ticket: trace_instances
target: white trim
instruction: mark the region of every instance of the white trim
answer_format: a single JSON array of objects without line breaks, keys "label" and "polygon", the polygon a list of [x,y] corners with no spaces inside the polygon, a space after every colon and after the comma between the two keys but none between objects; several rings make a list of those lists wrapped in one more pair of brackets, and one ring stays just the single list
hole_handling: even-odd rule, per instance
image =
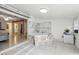
[{"label": "white trim", "polygon": [[15,16],[22,18],[27,19],[27,17],[24,17],[20,15],[16,14],[12,12],[10,12],[4,9],[0,8],[0,12],[5,12],[3,13],[9,14]]}]

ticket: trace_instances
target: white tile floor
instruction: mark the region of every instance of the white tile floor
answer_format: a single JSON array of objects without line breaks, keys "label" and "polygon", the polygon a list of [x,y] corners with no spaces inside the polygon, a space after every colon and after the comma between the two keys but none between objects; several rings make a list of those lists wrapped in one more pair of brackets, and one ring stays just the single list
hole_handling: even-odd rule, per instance
[{"label": "white tile floor", "polygon": [[35,47],[31,49],[28,53],[25,54],[28,55],[74,55],[79,54],[79,48],[77,48],[72,44],[67,44],[63,42],[55,41],[50,41],[46,43]]},{"label": "white tile floor", "polygon": [[[63,42],[52,40],[50,40],[48,41],[43,44],[41,44],[37,46],[32,45],[28,44],[25,42],[24,44],[20,45],[20,47],[13,48],[12,50],[8,51],[9,52],[3,51],[6,53],[2,53],[5,55],[7,52],[7,55],[78,55],[79,53],[79,48],[76,47],[72,44],[68,44]],[[14,51],[14,52],[13,53],[13,51]]]},{"label": "white tile floor", "polygon": [[7,48],[1,51],[0,50],[0,55],[24,55],[34,47],[34,46],[33,42],[31,42],[28,40],[27,40],[23,42],[21,40],[21,43],[19,43],[11,47],[7,47],[6,45]]}]

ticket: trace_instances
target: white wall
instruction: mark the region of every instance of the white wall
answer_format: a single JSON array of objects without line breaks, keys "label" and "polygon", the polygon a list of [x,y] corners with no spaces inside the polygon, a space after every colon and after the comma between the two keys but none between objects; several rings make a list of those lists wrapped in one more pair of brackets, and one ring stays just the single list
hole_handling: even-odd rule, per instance
[{"label": "white wall", "polygon": [[35,20],[32,16],[31,18],[28,19],[27,23],[27,27],[28,35],[33,35],[33,30],[34,30],[32,26]]},{"label": "white wall", "polygon": [[2,29],[6,29],[6,22],[3,17],[0,17],[1,27]]},{"label": "white wall", "polygon": [[[79,16],[78,18],[74,20],[74,28],[78,28],[78,32],[79,30]],[[79,31],[77,35],[75,32],[76,39],[75,43],[76,47],[78,47],[79,49]]]},{"label": "white wall", "polygon": [[[52,33],[54,38],[58,40],[62,41],[61,37],[64,30],[68,28],[69,29],[72,31],[73,29],[73,19],[64,19],[60,18],[62,19],[36,19],[33,21],[31,21],[31,23],[34,22],[45,22],[49,21],[52,22],[51,28],[52,26],[51,31],[52,29],[51,33]],[[32,28],[28,28],[32,31],[28,31],[31,32],[30,35],[32,32],[33,29]],[[30,22],[29,25],[31,25]],[[32,20],[32,19],[31,18],[31,20]]]},{"label": "white wall", "polygon": [[52,33],[53,33],[55,39],[63,41],[62,40],[61,38],[63,33],[65,29],[70,29],[72,33],[73,27],[73,19],[53,19],[52,29]]}]

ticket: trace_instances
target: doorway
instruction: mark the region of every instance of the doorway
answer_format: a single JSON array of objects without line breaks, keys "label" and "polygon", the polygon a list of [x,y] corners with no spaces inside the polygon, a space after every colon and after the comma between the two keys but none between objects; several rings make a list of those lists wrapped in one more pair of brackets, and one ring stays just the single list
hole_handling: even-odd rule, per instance
[{"label": "doorway", "polygon": [[27,40],[27,20],[25,19],[21,19],[23,20],[11,21],[7,22],[7,30],[9,34],[9,40],[10,46],[16,44],[20,43]]}]

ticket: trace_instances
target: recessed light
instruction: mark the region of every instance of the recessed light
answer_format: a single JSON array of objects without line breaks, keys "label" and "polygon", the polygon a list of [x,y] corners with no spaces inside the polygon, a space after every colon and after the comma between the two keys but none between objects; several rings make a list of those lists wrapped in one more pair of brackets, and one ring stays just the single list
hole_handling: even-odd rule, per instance
[{"label": "recessed light", "polygon": [[49,11],[47,9],[43,8],[39,10],[41,11],[39,12],[43,13],[47,13]]}]

